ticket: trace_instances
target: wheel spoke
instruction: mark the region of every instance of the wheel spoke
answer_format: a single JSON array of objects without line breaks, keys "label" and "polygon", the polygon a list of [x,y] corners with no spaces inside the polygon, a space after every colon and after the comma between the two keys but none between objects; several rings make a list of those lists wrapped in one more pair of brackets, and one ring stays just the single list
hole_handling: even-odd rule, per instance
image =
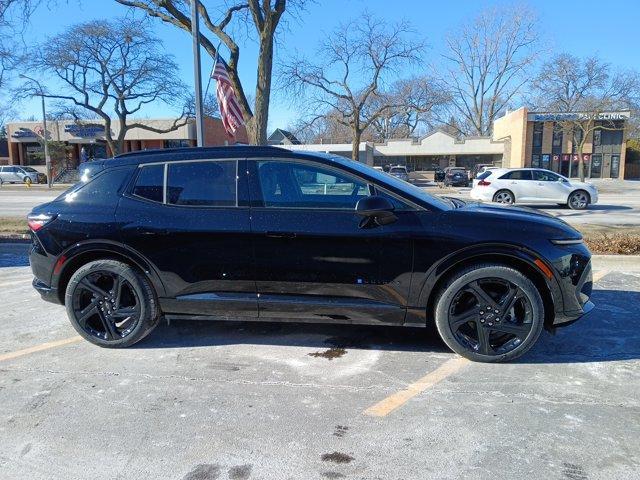
[{"label": "wheel spoke", "polygon": [[112,289],[113,292],[112,297],[114,300],[114,308],[119,310],[121,301],[122,289],[122,278],[117,274],[114,278],[114,283]]},{"label": "wheel spoke", "polygon": [[450,315],[449,319],[449,323],[454,333],[463,325],[471,321],[478,321],[478,308],[474,308],[470,310],[456,315]]},{"label": "wheel spoke", "polygon": [[500,303],[502,305],[500,309],[503,316],[508,313],[512,309],[522,293],[520,289],[516,286],[510,286],[509,292],[506,294]]},{"label": "wheel spoke", "polygon": [[478,345],[478,353],[486,355],[490,355],[493,351],[490,345],[489,332],[486,328],[485,329],[482,323],[476,322],[476,326]]},{"label": "wheel spoke", "polygon": [[103,298],[108,296],[107,292],[106,292],[93,283],[86,277],[85,277],[81,279],[78,285],[86,290],[90,291],[90,292]]},{"label": "wheel spoke", "polygon": [[114,340],[119,338],[115,326],[105,314],[99,309],[97,309],[97,312],[103,325],[108,340]]},{"label": "wheel spoke", "polygon": [[517,337],[523,340],[525,339],[531,328],[531,324],[515,324],[506,322],[508,323],[497,323],[490,327],[491,331],[496,331],[501,333],[512,334]]},{"label": "wheel spoke", "polygon": [[471,291],[481,303],[481,307],[489,306],[492,308],[498,308],[498,306],[494,300],[486,293],[478,281],[474,281],[469,284],[468,287]]},{"label": "wheel spoke", "polygon": [[87,320],[92,316],[96,314],[98,310],[97,305],[92,301],[86,308],[77,313],[77,320],[78,324],[85,328]]},{"label": "wheel spoke", "polygon": [[112,314],[112,316],[115,317],[122,318],[131,317],[137,314],[138,312],[136,308],[134,307],[126,307],[115,310]]}]

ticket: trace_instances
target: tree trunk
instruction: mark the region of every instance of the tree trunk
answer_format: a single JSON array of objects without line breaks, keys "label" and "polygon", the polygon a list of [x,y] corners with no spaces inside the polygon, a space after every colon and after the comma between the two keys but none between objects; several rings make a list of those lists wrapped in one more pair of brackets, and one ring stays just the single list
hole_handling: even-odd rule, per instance
[{"label": "tree trunk", "polygon": [[357,161],[359,161],[359,145],[361,137],[362,132],[360,131],[359,127],[354,127],[353,129],[352,152],[352,160]]},{"label": "tree trunk", "polygon": [[269,25],[265,25],[265,29],[260,33],[260,46],[258,60],[257,76],[253,117],[247,121],[247,131],[250,143],[257,145],[266,145],[267,141],[267,128],[270,98],[272,77],[273,51],[273,30],[275,26]]}]

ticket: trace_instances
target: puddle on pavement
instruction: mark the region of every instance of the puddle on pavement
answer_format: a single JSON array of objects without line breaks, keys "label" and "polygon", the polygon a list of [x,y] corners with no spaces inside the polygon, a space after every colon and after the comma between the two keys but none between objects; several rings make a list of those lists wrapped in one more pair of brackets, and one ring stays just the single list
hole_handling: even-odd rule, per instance
[{"label": "puddle on pavement", "polygon": [[322,461],[328,462],[339,463],[349,463],[355,459],[347,454],[335,451],[332,453],[328,453],[321,456]]},{"label": "puddle on pavement", "polygon": [[329,360],[333,360],[335,358],[339,358],[347,353],[346,349],[339,347],[333,347],[321,352],[313,352],[308,354],[308,356],[325,358]]}]

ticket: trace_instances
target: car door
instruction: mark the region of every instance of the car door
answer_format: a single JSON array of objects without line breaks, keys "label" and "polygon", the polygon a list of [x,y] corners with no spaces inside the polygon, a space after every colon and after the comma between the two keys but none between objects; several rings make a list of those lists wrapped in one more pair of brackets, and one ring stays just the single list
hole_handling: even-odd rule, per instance
[{"label": "car door", "polygon": [[374,321],[399,325],[404,319],[411,278],[412,246],[410,237],[397,236],[395,243],[389,241],[394,234],[393,227],[365,226],[354,210],[358,200],[373,193],[373,187],[361,178],[338,168],[310,160],[265,158],[248,161],[251,202],[251,223],[254,246],[260,317],[284,319],[295,321],[337,321],[351,323],[370,323]]},{"label": "car door", "polygon": [[524,202],[529,203],[537,201],[535,184],[532,180],[531,170],[526,169],[509,171],[500,178],[503,182],[505,187],[513,192],[516,198],[516,202]]},{"label": "car door", "polygon": [[533,172],[537,195],[541,203],[565,203],[571,190],[568,181],[562,177],[550,171],[542,170],[534,170]]},{"label": "car door", "polygon": [[128,194],[121,199],[116,216],[124,243],[144,256],[155,266],[166,290],[166,298],[160,299],[164,313],[198,315],[230,318],[257,317],[257,299],[254,280],[253,261],[246,183],[246,177],[239,174],[239,165],[243,160],[186,160],[164,163],[141,165]]}]

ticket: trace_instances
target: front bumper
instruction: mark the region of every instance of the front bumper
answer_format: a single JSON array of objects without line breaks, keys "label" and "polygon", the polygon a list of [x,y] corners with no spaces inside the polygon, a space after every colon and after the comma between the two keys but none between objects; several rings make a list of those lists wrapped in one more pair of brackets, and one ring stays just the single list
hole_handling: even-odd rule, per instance
[{"label": "front bumper", "polygon": [[[564,309],[561,311],[557,311],[552,326],[553,328],[557,327],[566,326],[580,319],[592,311],[595,307],[590,298],[592,294],[593,282],[591,261],[588,259],[579,276],[574,276],[572,281],[570,274],[563,279],[564,286],[563,290],[564,304]],[[576,260],[571,259],[572,263]]]}]

